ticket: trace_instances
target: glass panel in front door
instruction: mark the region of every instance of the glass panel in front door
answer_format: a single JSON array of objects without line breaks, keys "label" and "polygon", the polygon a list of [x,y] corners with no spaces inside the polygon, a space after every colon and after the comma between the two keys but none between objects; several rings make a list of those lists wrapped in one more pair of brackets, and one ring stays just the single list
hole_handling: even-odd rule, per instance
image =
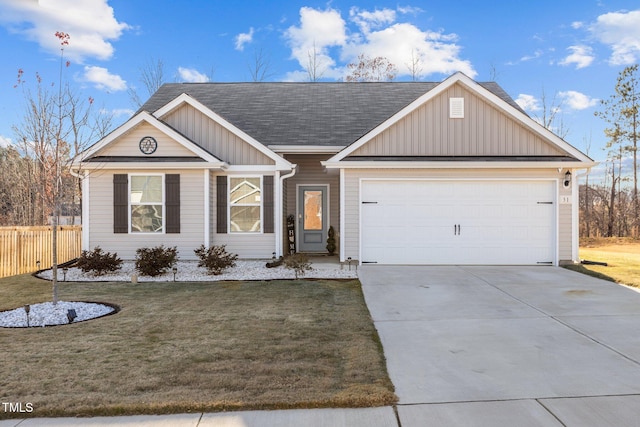
[{"label": "glass panel in front door", "polygon": [[323,199],[321,190],[304,190],[304,221],[303,226],[304,230],[323,230],[323,224],[322,211],[323,213],[322,199]]}]

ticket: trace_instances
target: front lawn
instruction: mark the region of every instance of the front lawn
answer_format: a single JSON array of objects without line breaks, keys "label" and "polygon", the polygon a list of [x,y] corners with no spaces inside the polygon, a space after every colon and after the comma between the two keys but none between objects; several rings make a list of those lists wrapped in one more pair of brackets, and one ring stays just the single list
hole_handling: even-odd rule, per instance
[{"label": "front lawn", "polygon": [[593,265],[580,265],[570,266],[568,268],[598,277],[634,287],[640,287],[640,241],[627,238],[603,238],[595,239],[591,239],[581,239],[579,253],[580,258],[584,260],[607,263],[607,266]]},{"label": "front lawn", "polygon": [[[122,307],[118,314],[77,324],[43,328],[20,329],[0,328],[0,402],[31,403],[34,410],[30,414],[0,412],[0,418],[142,414],[284,408],[377,406],[393,404],[396,400],[386,369],[380,343],[364,300],[359,281],[303,280],[197,283],[60,283],[60,300],[108,302]],[[51,283],[26,275],[0,279],[0,311],[50,300]]]}]

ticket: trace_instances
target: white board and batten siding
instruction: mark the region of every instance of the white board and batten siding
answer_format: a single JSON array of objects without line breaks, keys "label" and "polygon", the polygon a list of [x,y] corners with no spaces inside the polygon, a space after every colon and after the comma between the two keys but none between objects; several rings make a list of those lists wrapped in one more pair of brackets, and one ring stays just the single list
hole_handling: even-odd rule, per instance
[{"label": "white board and batten siding", "polygon": [[140,233],[114,234],[113,213],[113,174],[119,174],[140,173],[145,174],[164,173],[164,170],[98,170],[91,173],[90,178],[89,223],[89,241],[84,247],[91,250],[98,245],[104,250],[110,252],[117,252],[119,257],[126,260],[134,259],[138,248],[163,245],[167,247],[177,246],[179,258],[185,260],[197,259],[192,251],[204,243],[204,202],[205,198],[203,170],[177,170],[170,173],[180,173],[181,225],[180,234],[150,233]]},{"label": "white board and batten siding", "polygon": [[478,171],[444,170],[426,171],[417,169],[397,170],[345,170],[344,257],[366,261],[395,264],[517,264],[538,265],[557,264],[559,260],[570,260],[572,256],[572,205],[559,203],[560,196],[571,196],[571,190],[562,187],[560,174],[555,170],[490,170]]}]

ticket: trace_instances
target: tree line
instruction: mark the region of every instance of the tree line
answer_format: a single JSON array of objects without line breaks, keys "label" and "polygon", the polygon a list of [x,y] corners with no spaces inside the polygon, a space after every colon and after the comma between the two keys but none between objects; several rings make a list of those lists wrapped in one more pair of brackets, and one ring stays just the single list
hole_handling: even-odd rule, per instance
[{"label": "tree line", "polygon": [[580,237],[640,237],[640,202],[638,198],[638,170],[637,155],[640,121],[639,113],[640,101],[640,82],[638,78],[638,64],[627,67],[619,73],[613,93],[609,98],[600,101],[600,108],[594,115],[604,120],[607,124],[605,131],[607,156],[604,166],[605,172],[604,178],[595,183],[589,181],[589,175],[587,175],[585,184],[581,185],[579,191]]}]

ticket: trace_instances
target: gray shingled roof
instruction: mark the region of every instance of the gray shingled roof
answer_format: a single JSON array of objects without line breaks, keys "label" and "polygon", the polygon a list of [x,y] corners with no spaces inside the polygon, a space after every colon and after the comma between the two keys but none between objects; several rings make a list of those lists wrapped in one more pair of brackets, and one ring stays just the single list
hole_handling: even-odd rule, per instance
[{"label": "gray shingled roof", "polygon": [[[140,109],[152,113],[183,93],[192,97],[264,145],[297,145],[342,146],[350,144],[415,100],[439,84],[432,82],[395,82],[391,83],[184,83],[164,84]],[[509,95],[494,82],[479,84],[522,111]]]}]

